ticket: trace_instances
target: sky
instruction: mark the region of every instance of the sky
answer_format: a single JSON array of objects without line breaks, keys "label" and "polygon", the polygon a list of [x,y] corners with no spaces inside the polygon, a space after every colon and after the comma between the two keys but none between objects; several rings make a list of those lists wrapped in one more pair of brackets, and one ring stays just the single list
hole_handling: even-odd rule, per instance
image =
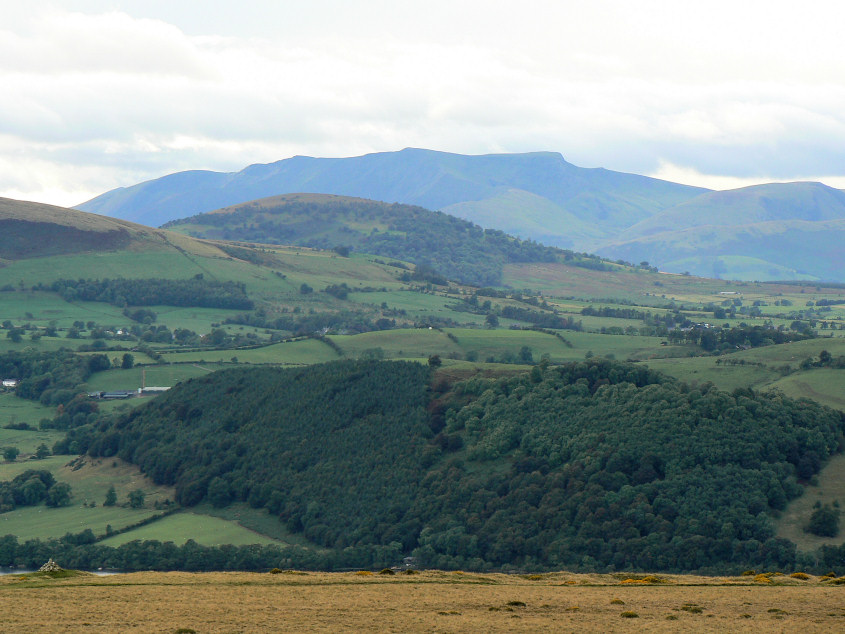
[{"label": "sky", "polygon": [[0,0],[0,196],[71,206],[109,190],[190,168],[229,171],[299,155],[338,157],[415,147],[469,154],[557,150],[574,165],[637,173],[720,190],[762,182],[812,180],[845,189],[845,2],[715,1],[708,2],[583,0],[370,0],[78,0]]}]

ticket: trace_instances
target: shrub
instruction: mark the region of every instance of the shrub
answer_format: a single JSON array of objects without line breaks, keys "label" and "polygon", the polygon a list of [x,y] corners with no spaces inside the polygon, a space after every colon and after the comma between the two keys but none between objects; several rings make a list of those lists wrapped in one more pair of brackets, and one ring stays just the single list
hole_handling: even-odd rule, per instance
[{"label": "shrub", "polygon": [[791,578],[793,578],[801,580],[806,580],[810,578],[811,577],[807,574],[802,572],[795,572],[790,575]]},{"label": "shrub", "polygon": [[378,573],[381,575],[393,575],[396,573],[390,568],[384,568]]},{"label": "shrub", "polygon": [[618,598],[615,598],[610,601],[610,604],[615,605],[624,605],[625,603],[624,601]]},{"label": "shrub", "polygon": [[624,611],[620,613],[620,616],[624,618],[638,618],[639,616],[636,612],[630,611]]}]

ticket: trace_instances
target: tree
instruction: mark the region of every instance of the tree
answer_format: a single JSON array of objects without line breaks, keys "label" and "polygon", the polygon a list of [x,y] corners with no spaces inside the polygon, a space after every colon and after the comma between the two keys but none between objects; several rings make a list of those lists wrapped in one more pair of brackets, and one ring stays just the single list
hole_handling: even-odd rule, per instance
[{"label": "tree", "polygon": [[46,444],[42,443],[36,448],[35,457],[38,459],[44,459],[50,455],[50,451]]},{"label": "tree", "polygon": [[207,496],[212,505],[218,508],[226,507],[231,501],[231,494],[229,484],[223,478],[215,477],[209,483]]},{"label": "tree", "polygon": [[488,327],[493,328],[497,327],[499,324],[499,320],[495,313],[490,312],[492,313],[488,313],[485,319],[485,322]]},{"label": "tree", "polygon": [[14,328],[7,333],[7,338],[11,339],[12,343],[20,343],[22,340],[22,336],[23,330],[18,328]]},{"label": "tree", "polygon": [[129,506],[134,509],[139,509],[144,507],[145,501],[145,494],[142,490],[138,489],[133,491],[128,494]]},{"label": "tree", "polygon": [[519,358],[520,362],[524,364],[533,364],[534,362],[532,349],[528,346],[524,346],[520,349]]},{"label": "tree", "polygon": [[49,490],[47,494],[46,505],[52,507],[62,507],[69,506],[71,502],[71,488],[69,484],[61,482],[53,485]]},{"label": "tree", "polygon": [[303,282],[301,285],[299,290],[300,294],[306,295],[311,293],[313,292],[313,288],[306,283]]},{"label": "tree", "polygon": [[106,506],[115,506],[117,500],[117,496],[116,491],[113,485],[111,485],[108,490],[103,505]]},{"label": "tree", "polygon": [[2,449],[4,459],[8,462],[14,462],[19,454],[19,449],[16,447],[6,447]]},{"label": "tree", "polygon": [[829,537],[836,537],[839,532],[839,527],[840,511],[826,504],[814,510],[810,518],[809,524],[805,527],[804,531],[818,536]]},{"label": "tree", "polygon": [[442,365],[442,360],[439,355],[435,354],[436,355],[431,355],[428,359],[428,363],[431,368],[436,369]]},{"label": "tree", "polygon": [[129,353],[125,353],[122,358],[121,367],[123,369],[132,369],[134,365],[134,359],[133,355]]}]

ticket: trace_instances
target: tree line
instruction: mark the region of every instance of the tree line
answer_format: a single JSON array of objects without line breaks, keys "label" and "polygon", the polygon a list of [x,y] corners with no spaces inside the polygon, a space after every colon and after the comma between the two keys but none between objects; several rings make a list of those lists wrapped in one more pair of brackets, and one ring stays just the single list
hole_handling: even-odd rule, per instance
[{"label": "tree line", "polygon": [[118,306],[140,306],[163,305],[191,307],[224,308],[247,310],[252,310],[255,304],[248,298],[245,286],[243,282],[206,280],[201,273],[192,278],[177,280],[155,278],[133,279],[59,279],[48,285],[39,284],[33,290],[50,290],[60,294],[66,301],[97,301],[109,303]]}]

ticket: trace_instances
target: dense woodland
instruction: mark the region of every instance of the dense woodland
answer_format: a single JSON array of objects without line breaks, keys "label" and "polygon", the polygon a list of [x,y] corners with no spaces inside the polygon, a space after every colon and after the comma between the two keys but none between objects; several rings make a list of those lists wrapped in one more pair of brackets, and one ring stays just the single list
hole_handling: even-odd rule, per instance
[{"label": "dense woodland", "polygon": [[97,301],[106,302],[118,306],[144,306],[161,305],[195,307],[224,308],[250,310],[255,306],[247,296],[244,284],[239,282],[206,280],[201,273],[191,279],[177,280],[155,278],[137,279],[81,279],[77,280],[61,279],[46,287],[38,286],[34,290],[50,290],[58,293],[67,301]]},{"label": "dense woodland", "polygon": [[105,354],[98,354],[83,356],[65,349],[54,352],[30,351],[17,352],[13,351],[0,354],[0,376],[17,378],[20,382],[16,388],[16,395],[30,400],[38,400],[46,405],[64,405],[76,398],[81,390],[81,386],[94,372],[111,368],[111,362]]},{"label": "dense woodland", "polygon": [[187,382],[134,412],[72,429],[62,447],[102,456],[118,456],[137,464],[158,483],[175,485],[179,502],[188,506],[204,500],[221,507],[240,500],[275,515],[291,530],[328,549],[315,567],[370,566],[387,552],[414,556],[421,566],[475,569],[624,569],[725,571],[756,567],[791,567],[797,561],[794,543],[774,538],[773,519],[843,443],[843,414],[808,401],[742,390],[729,394],[707,385],[692,388],[641,367],[599,359],[557,367],[535,366],[530,373],[506,379],[471,379],[451,386],[438,378],[430,389],[429,369],[412,363],[343,361],[296,370],[272,368],[227,370]]},{"label": "dense woodland", "polygon": [[44,501],[49,506],[58,507],[70,504],[71,498],[71,487],[66,483],[57,483],[54,477],[49,471],[29,469],[15,477],[10,481],[0,482],[0,513],[11,511],[20,506],[34,506]]},{"label": "dense woodland", "polygon": [[519,240],[500,231],[485,229],[456,217],[415,206],[349,199],[340,199],[326,202],[303,202],[289,201],[273,206],[271,200],[245,204],[224,213],[206,213],[169,223],[164,227],[177,228],[181,225],[191,225],[190,234],[202,237],[273,244],[296,245],[326,249],[343,248],[394,258],[427,266],[450,279],[479,286],[501,284],[503,264],[510,262],[547,262],[566,259],[577,265],[611,268],[598,258],[544,246],[529,240]]}]

